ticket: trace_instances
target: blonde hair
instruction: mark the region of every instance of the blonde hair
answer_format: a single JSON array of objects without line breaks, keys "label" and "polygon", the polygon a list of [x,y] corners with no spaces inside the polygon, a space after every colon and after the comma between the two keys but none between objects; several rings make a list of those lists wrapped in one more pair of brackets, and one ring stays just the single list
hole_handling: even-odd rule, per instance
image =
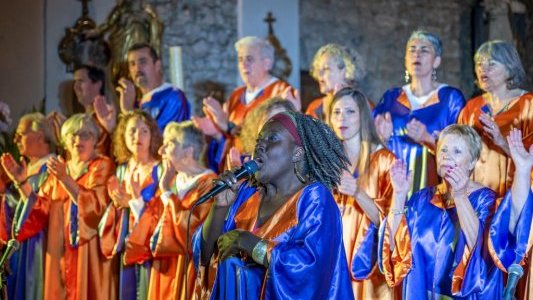
[{"label": "blonde hair", "polygon": [[467,125],[452,124],[443,129],[439,135],[439,137],[437,145],[437,149],[439,149],[441,145],[440,141],[444,140],[444,137],[448,135],[453,134],[457,135],[463,138],[467,142],[468,150],[473,162],[478,160],[480,156],[482,146],[482,142],[480,137],[476,130],[471,127]]},{"label": "blonde hair", "polygon": [[357,78],[356,57],[351,53],[349,49],[343,46],[336,44],[331,43],[325,45],[318,49],[318,50],[313,58],[310,68],[310,73],[313,78],[318,81],[320,69],[319,62],[322,57],[327,56],[331,59],[333,59],[339,69],[345,70],[345,81],[351,85],[355,85]]},{"label": "blonde hair", "polygon": [[185,121],[180,123],[176,122],[171,122],[167,124],[164,131],[163,136],[165,140],[171,140],[176,142],[183,147],[193,147],[193,158],[197,161],[203,163],[203,160],[206,149],[206,140],[204,135],[199,129],[195,127],[192,121]]},{"label": "blonde hair", "polygon": [[68,136],[76,133],[82,130],[82,129],[86,129],[90,131],[95,137],[98,142],[101,132],[95,121],[91,115],[83,113],[78,113],[80,114],[75,114],[69,118],[65,121],[61,128],[61,143],[65,148],[67,141]]}]

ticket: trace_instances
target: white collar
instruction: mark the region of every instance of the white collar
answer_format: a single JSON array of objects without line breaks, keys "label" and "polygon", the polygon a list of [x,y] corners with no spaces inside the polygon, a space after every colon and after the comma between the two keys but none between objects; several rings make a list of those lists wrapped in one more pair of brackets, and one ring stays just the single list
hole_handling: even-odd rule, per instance
[{"label": "white collar", "polygon": [[442,88],[446,86],[446,84],[441,84],[435,89],[431,91],[427,94],[422,96],[418,96],[414,95],[411,89],[409,84],[402,86],[403,91],[405,92],[408,99],[411,105],[412,110],[415,110],[419,108],[431,97]]},{"label": "white collar", "polygon": [[176,176],[175,182],[175,186],[179,199],[183,199],[183,198],[187,193],[194,185],[198,180],[200,177],[213,172],[209,169],[207,169],[202,172],[201,173],[194,176],[190,176],[184,173],[178,173]]},{"label": "white collar", "polygon": [[275,82],[279,80],[277,77],[272,76],[270,80],[264,85],[260,88],[259,88],[252,92],[249,92],[247,88],[246,90],[245,95],[245,100],[246,104],[250,104],[257,96],[260,93],[267,87]]},{"label": "white collar", "polygon": [[150,101],[152,97],[152,95],[156,93],[169,88],[173,88],[173,87],[170,83],[166,82],[164,82],[159,86],[148,92],[142,96],[140,104],[145,103]]}]

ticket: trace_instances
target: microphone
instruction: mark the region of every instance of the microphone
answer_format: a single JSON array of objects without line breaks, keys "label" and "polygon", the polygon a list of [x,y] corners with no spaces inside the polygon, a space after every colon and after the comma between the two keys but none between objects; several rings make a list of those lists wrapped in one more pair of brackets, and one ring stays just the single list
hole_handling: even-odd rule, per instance
[{"label": "microphone", "polygon": [[[238,181],[252,175],[257,171],[258,167],[257,163],[253,159],[244,163],[242,167],[236,170],[233,174]],[[219,181],[212,189],[201,197],[193,206],[197,206],[207,201],[221,192],[229,188],[229,187],[224,181]]]},{"label": "microphone", "polygon": [[503,299],[506,300],[510,300],[514,299],[515,290],[519,280],[523,275],[524,274],[523,269],[520,265],[515,263],[510,265],[507,270],[508,274],[508,278],[506,286],[504,290],[504,294]]}]

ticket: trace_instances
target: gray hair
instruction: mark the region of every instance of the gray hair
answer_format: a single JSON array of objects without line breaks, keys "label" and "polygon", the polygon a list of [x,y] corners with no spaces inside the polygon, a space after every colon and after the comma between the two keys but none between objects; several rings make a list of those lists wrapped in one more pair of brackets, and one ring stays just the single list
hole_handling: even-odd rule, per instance
[{"label": "gray hair", "polygon": [[474,57],[474,63],[478,62],[483,57],[487,57],[496,61],[504,65],[509,74],[509,78],[507,80],[507,85],[508,89],[514,89],[522,86],[526,79],[526,74],[519,55],[515,47],[510,43],[500,40],[494,40],[483,43],[478,49]]},{"label": "gray hair", "polygon": [[175,122],[171,122],[167,124],[164,130],[163,137],[165,140],[168,139],[176,142],[183,147],[193,147],[193,157],[197,162],[202,162],[203,157],[206,150],[206,142],[204,134],[197,128],[194,125],[192,121],[185,121],[179,123]]},{"label": "gray hair", "polygon": [[42,131],[45,141],[49,145],[51,152],[55,151],[56,146],[57,142],[51,122],[41,113],[36,112],[34,113],[29,113],[24,115],[20,118],[19,123],[20,124],[24,122],[31,122],[30,128],[34,132]]},{"label": "gray hair", "polygon": [[471,156],[473,162],[478,160],[480,156],[482,146],[482,142],[480,137],[476,130],[470,126],[466,125],[452,124],[443,129],[439,135],[438,143],[437,148],[441,147],[440,146],[440,141],[442,141],[444,137],[448,135],[453,134],[457,135],[463,138],[467,142],[468,150]]},{"label": "gray hair", "polygon": [[260,53],[261,57],[269,59],[274,63],[274,47],[266,40],[253,36],[248,36],[240,39],[235,43],[235,48],[238,52],[238,50],[244,47],[253,47],[258,48]]},{"label": "gray hair", "polygon": [[86,129],[93,133],[96,139],[99,140],[100,136],[100,130],[96,122],[91,115],[83,113],[79,113],[72,116],[65,121],[61,128],[61,143],[65,146],[69,135],[74,134],[78,132],[83,129]]},{"label": "gray hair", "polygon": [[348,83],[352,85],[356,83],[357,76],[356,71],[356,56],[351,53],[349,49],[343,46],[336,44],[331,43],[325,45],[318,49],[318,50],[313,58],[310,69],[311,76],[316,80],[318,80],[320,70],[319,61],[322,57],[326,55],[333,59],[337,65],[340,70],[345,69],[345,79]]},{"label": "gray hair", "polygon": [[442,56],[443,48],[441,39],[436,35],[427,31],[419,29],[412,32],[407,42],[407,45],[410,41],[415,40],[423,40],[427,41],[431,43],[434,49],[436,56],[440,57]]}]

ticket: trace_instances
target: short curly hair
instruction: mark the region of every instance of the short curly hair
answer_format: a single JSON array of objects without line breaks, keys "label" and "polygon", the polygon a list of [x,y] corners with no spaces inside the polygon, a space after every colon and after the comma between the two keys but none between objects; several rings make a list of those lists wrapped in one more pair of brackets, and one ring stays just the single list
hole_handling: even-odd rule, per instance
[{"label": "short curly hair", "polygon": [[357,79],[356,58],[347,47],[342,46],[337,44],[330,43],[325,45],[318,49],[311,63],[310,69],[310,73],[313,78],[318,81],[320,69],[319,62],[322,57],[328,56],[334,60],[340,70],[345,69],[345,79],[347,83],[351,85],[355,85]]}]

